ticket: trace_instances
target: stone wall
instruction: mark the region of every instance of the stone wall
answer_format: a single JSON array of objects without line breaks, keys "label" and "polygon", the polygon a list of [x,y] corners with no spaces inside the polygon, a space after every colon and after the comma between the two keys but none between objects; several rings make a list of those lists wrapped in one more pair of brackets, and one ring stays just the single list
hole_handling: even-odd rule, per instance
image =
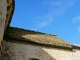
[{"label": "stone wall", "polygon": [[[1,53],[1,42],[3,39],[4,30],[5,22],[6,18],[7,8],[6,0],[0,0],[0,51]],[[2,54],[0,54],[0,55],[1,55]]]},{"label": "stone wall", "polygon": [[73,50],[63,49],[55,48],[42,46],[30,43],[26,42],[28,43],[23,42],[19,42],[9,41],[4,41],[3,44],[2,52],[2,56],[3,60],[29,60],[33,59],[40,60],[80,60],[80,50],[75,49],[72,51]]},{"label": "stone wall", "polygon": [[74,60],[80,60],[80,50],[76,49],[74,49],[73,56]]}]

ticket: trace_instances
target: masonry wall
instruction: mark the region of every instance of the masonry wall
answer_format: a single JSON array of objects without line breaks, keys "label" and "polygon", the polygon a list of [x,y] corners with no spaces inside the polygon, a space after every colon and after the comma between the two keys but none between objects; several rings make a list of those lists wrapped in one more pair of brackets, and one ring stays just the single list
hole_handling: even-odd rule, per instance
[{"label": "masonry wall", "polygon": [[74,49],[73,56],[74,60],[80,60],[80,50],[76,49]]},{"label": "masonry wall", "polygon": [[33,59],[46,60],[80,60],[80,50],[74,50],[73,52],[70,50],[61,49],[55,48],[57,49],[54,48],[41,46],[35,45],[31,43],[27,43],[15,42],[4,41],[3,44],[2,52],[2,56],[3,60],[29,60]]},{"label": "masonry wall", "polygon": [[7,14],[6,10],[7,12],[7,7],[6,0],[0,0],[0,40],[2,40],[2,38],[4,30],[5,23],[6,17],[6,12]]},{"label": "masonry wall", "polygon": [[[1,42],[3,39],[4,29],[6,17],[6,12],[7,14],[6,10],[7,12],[7,7],[6,0],[0,0],[0,51],[1,53]],[[0,54],[0,55],[1,55],[2,54]]]}]

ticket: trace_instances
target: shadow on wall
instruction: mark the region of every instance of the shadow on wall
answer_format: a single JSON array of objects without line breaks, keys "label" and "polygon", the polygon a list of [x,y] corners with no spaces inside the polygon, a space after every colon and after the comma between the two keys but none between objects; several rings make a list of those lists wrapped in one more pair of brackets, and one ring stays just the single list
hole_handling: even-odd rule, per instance
[{"label": "shadow on wall", "polygon": [[[40,39],[41,37],[38,36],[43,35],[44,33],[41,33],[41,32],[35,32],[36,31],[24,30],[24,29],[20,29],[20,28],[13,28],[13,27],[10,27],[7,31],[5,31],[4,36],[5,39],[13,39],[18,41],[28,41],[28,42],[35,42],[36,40],[39,40],[40,41],[39,39]],[[35,41],[34,41],[35,40]]]},{"label": "shadow on wall", "polygon": [[56,60],[56,59],[47,53],[43,48],[43,47],[35,45],[33,45],[29,43],[13,42],[12,40],[12,42],[8,41],[5,41],[4,39],[3,43],[2,54],[3,60]]}]

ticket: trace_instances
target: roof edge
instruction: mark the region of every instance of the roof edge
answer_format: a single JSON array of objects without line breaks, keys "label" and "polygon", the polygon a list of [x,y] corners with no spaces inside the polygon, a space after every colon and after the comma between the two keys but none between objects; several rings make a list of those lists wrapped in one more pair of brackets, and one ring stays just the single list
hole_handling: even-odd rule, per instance
[{"label": "roof edge", "polygon": [[45,44],[32,41],[23,39],[11,37],[9,36],[4,36],[4,38],[2,38],[6,41],[15,42],[21,42],[22,44],[22,42],[26,43],[30,43],[35,45],[44,46],[48,47],[57,48],[63,49],[72,50],[72,47],[68,47],[60,46],[49,44]]},{"label": "roof edge", "polygon": [[73,49],[80,49],[80,46],[72,45],[71,45]]}]

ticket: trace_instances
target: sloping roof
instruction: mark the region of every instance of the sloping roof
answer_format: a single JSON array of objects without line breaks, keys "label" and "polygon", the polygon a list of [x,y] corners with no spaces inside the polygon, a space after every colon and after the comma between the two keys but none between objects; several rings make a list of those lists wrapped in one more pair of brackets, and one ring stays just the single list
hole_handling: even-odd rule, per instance
[{"label": "sloping roof", "polygon": [[80,51],[80,46],[72,45],[72,49],[79,49]]},{"label": "sloping roof", "polygon": [[9,27],[9,29],[5,32],[4,37],[5,38],[7,38],[5,37],[14,39],[18,40],[16,39],[23,41],[27,41],[28,43],[28,41],[41,44],[55,46],[60,47],[71,48],[71,44],[70,44],[63,40],[59,38],[55,35],[47,34],[39,32],[28,30],[21,29],[19,28]]}]

